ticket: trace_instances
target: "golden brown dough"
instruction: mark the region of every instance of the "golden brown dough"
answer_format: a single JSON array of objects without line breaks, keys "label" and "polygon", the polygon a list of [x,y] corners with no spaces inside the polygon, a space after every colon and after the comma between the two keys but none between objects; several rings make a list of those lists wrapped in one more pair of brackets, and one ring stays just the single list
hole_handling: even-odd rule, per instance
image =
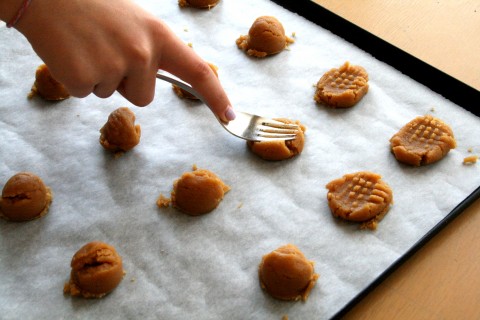
[{"label": "golden brown dough", "polygon": [[314,99],[315,101],[333,107],[344,108],[354,106],[357,102],[361,100],[368,91],[368,75],[363,67],[351,65],[349,62],[345,62],[340,68],[334,68],[325,73],[320,79],[317,84]]},{"label": "golden brown dough", "polygon": [[220,0],[179,0],[178,3],[180,7],[191,7],[203,9],[210,9],[216,6]]},{"label": "golden brown dough", "polygon": [[194,216],[205,214],[211,211],[217,207],[224,196],[224,194],[230,190],[229,186],[223,183],[223,181],[211,171],[203,169],[196,169],[195,166],[193,171],[184,173],[181,177],[174,182],[173,189],[171,193],[171,202],[174,207],[187,214]]},{"label": "golden brown dough", "polygon": [[247,141],[247,145],[251,151],[260,157],[265,160],[276,161],[288,159],[293,157],[299,154],[303,151],[305,140],[305,135],[306,127],[298,121],[293,121],[288,119],[282,118],[273,119],[279,121],[286,123],[296,123],[299,127],[295,139],[286,141],[279,140],[267,141]]},{"label": "golden brown dough", "polygon": [[301,300],[306,301],[319,276],[314,271],[314,262],[307,260],[303,253],[295,246],[291,244],[287,244],[263,256],[262,260],[259,266],[259,279],[261,287],[265,290],[273,297],[282,300]]},{"label": "golden brown dough", "polygon": [[32,97],[37,94],[41,97],[46,100],[57,101],[66,99],[70,97],[70,95],[66,88],[59,82],[53,78],[48,68],[44,63],[37,68],[35,76],[35,81],[32,87],[29,97]]},{"label": "golden brown dough", "polygon": [[375,229],[378,223],[388,211],[393,200],[393,194],[391,188],[382,180],[380,175],[367,171],[363,171],[345,175],[341,178],[329,182],[325,187],[328,189],[327,200],[333,216],[349,221],[366,222],[361,226],[370,229]]},{"label": "golden brown dough", "polygon": [[255,57],[262,58],[268,55],[276,54],[285,49],[288,44],[294,42],[294,40],[285,35],[285,31],[283,26],[274,16],[261,16],[256,19],[249,30],[248,35],[241,35],[236,41],[237,46],[248,54]]},{"label": "golden brown dough", "polygon": [[0,215],[7,220],[20,222],[21,221],[26,221],[41,217],[47,214],[50,205],[52,201],[52,195],[51,191],[37,175],[27,172],[20,172],[11,177],[4,186],[2,193],[2,198],[0,202]]},{"label": "golden brown dough", "polygon": [[[199,98],[198,98],[192,94],[184,90],[178,86],[174,84],[172,84],[172,87],[174,91],[180,98],[184,98],[194,100],[199,100]],[[217,66],[211,63],[208,63],[210,67],[216,76],[218,77],[218,71],[217,73],[218,68]]]},{"label": "golden brown dough", "polygon": [[408,123],[390,139],[391,149],[396,159],[401,162],[409,165],[418,166],[430,164],[440,160],[452,149],[456,147],[456,141],[453,135],[452,129],[442,121],[429,115],[418,117]]},{"label": "golden brown dough", "polygon": [[477,162],[478,158],[478,156],[474,155],[470,155],[472,156],[465,157],[463,161],[463,164],[469,165],[474,164]]},{"label": "golden brown dough", "polygon": [[129,151],[139,143],[141,134],[141,129],[139,124],[135,125],[135,114],[128,107],[122,107],[115,110],[110,114],[106,123],[100,130],[101,135],[99,140],[101,145],[106,149],[116,152],[119,151]]},{"label": "golden brown dough", "polygon": [[124,272],[122,265],[122,260],[113,246],[107,244],[102,242],[90,242],[85,245],[76,252],[71,261],[71,273],[69,282],[64,285],[64,293],[74,296],[82,296],[86,298],[100,298],[109,293],[117,287],[123,278]]}]

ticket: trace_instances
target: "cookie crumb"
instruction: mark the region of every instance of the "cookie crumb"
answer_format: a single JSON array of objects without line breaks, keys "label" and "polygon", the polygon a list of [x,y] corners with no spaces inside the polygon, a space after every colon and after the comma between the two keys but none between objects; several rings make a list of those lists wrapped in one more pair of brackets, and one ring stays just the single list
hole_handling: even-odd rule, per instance
[{"label": "cookie crumb", "polygon": [[463,164],[466,165],[472,165],[476,163],[478,159],[478,156],[474,155],[466,157],[465,157],[463,161]]},{"label": "cookie crumb", "polygon": [[162,194],[161,193],[157,199],[156,204],[159,208],[165,207],[169,207],[172,200],[166,197]]}]

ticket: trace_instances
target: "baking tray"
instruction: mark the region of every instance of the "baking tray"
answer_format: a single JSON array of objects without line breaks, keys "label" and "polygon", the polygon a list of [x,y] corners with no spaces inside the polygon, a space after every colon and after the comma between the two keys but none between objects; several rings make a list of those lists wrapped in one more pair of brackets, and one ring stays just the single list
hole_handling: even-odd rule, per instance
[{"label": "baking tray", "polygon": [[[283,0],[271,0],[286,9],[296,13],[339,36],[371,54],[376,58],[388,64],[439,94],[467,110],[480,117],[480,111],[477,106],[480,100],[480,92],[472,87],[393,45],[318,4],[310,0],[299,0],[295,1]],[[331,319],[338,319],[345,315],[358,303],[412,256],[430,240],[474,202],[480,198],[480,185],[440,221],[389,267],[334,315]]]},{"label": "baking tray", "polygon": [[[27,169],[39,174],[54,192],[54,201],[47,217],[25,224],[8,224],[0,221],[0,256],[0,290],[9,294],[0,296],[1,319],[88,318],[121,318],[170,319],[279,319],[285,314],[298,319],[330,319],[390,272],[385,270],[415,251],[409,249],[428,233],[440,230],[433,227],[457,206],[480,185],[479,166],[462,167],[464,149],[453,150],[446,159],[430,168],[406,168],[393,161],[388,146],[388,138],[413,116],[428,112],[433,104],[437,115],[447,117],[464,146],[479,146],[472,138],[480,135],[478,117],[450,102],[361,49],[302,17],[267,0],[223,1],[214,9],[207,11],[180,10],[175,2],[155,2],[139,1],[149,10],[163,19],[204,58],[219,66],[219,76],[235,107],[267,116],[283,116],[301,120],[307,125],[308,144],[301,156],[286,162],[267,163],[249,153],[244,142],[225,133],[202,104],[179,100],[168,83],[157,83],[154,105],[135,109],[116,93],[106,101],[92,96],[50,104],[38,99],[26,99],[38,61],[27,42],[2,26],[0,34],[2,54],[0,77],[0,171],[2,180],[17,171]],[[332,179],[357,169],[368,169],[382,174],[394,190],[395,204],[375,232],[358,232],[357,225],[345,224],[333,218],[327,206],[325,184]],[[68,277],[70,258],[80,246],[93,239],[113,244],[122,256],[127,273],[120,287],[102,300],[94,301],[64,297],[61,290]],[[295,244],[314,262],[320,278],[306,303],[285,303],[272,298],[259,288],[257,270],[261,255],[289,242]],[[194,220],[171,209],[159,210],[154,203],[159,193],[169,194],[173,180],[193,165],[214,171],[232,188],[215,212]],[[324,70],[344,62],[344,58],[364,66],[371,76],[369,93],[353,111],[332,110],[317,106],[312,98],[315,83]],[[233,42],[259,14],[277,15],[289,33],[295,31],[296,40],[289,50],[265,60],[249,59]],[[135,149],[118,158],[104,151],[98,143],[99,131],[111,111],[120,106],[131,106],[142,129],[142,141]],[[428,171],[436,170],[435,181],[443,187],[437,191],[421,187],[414,189],[433,200],[445,198],[443,190],[451,190],[449,171],[454,167],[469,187],[436,210],[431,210],[439,201],[432,201],[411,215],[403,215],[412,194],[404,191],[412,183],[428,187]],[[364,122],[372,119],[372,128],[365,131]],[[372,152],[358,152],[367,143]],[[424,212],[433,213],[432,219],[424,220]],[[325,44],[333,45],[325,56]],[[404,89],[411,90],[409,97],[403,95]],[[353,272],[344,266],[354,265]]]}]

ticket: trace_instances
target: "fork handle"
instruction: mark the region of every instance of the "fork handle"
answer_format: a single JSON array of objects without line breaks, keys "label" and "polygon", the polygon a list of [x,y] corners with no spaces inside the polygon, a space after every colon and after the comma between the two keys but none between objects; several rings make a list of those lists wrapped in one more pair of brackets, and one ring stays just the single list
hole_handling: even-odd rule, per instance
[{"label": "fork handle", "polygon": [[159,70],[156,75],[156,79],[157,78],[175,85],[194,95],[204,103],[206,104],[205,100],[202,95],[187,83],[180,79],[164,71]]}]

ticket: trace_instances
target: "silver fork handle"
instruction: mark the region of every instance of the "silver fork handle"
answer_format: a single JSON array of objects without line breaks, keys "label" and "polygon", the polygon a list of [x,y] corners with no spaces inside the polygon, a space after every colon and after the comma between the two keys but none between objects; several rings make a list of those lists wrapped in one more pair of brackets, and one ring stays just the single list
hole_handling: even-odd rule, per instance
[{"label": "silver fork handle", "polygon": [[160,79],[175,85],[194,95],[204,103],[207,104],[204,97],[190,85],[182,80],[169,73],[168,72],[168,76],[165,71],[161,71],[159,70],[156,75],[156,78]]}]

